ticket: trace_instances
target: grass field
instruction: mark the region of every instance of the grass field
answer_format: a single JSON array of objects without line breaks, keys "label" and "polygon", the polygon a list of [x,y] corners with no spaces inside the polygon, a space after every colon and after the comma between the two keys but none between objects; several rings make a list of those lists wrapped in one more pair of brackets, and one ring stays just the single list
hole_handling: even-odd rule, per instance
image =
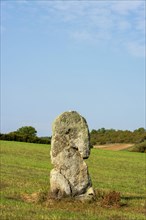
[{"label": "grass field", "polygon": [[[145,199],[146,201],[145,186],[146,180],[145,176],[146,164],[146,154],[138,153],[133,153],[125,151],[109,151],[101,149],[92,149],[91,154],[87,162],[94,189],[96,190],[97,197],[95,201],[88,203],[83,203],[79,201],[68,200],[58,201],[41,202],[41,200],[33,202],[23,198],[39,193],[39,195],[46,195],[45,192],[49,191],[49,174],[52,167],[50,160],[50,146],[44,145],[25,143],[1,141],[0,143],[1,147],[1,208],[0,219],[5,220],[82,220],[146,220],[146,208]],[[102,197],[112,191],[120,192],[121,198],[120,205],[119,207],[115,206],[106,207],[102,206]]]}]

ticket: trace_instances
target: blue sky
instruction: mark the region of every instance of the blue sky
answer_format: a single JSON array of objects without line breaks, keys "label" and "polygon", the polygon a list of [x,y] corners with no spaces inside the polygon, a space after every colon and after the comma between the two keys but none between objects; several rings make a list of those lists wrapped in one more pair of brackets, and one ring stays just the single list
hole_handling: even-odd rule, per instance
[{"label": "blue sky", "polygon": [[145,127],[145,0],[107,1],[67,1],[5,0],[1,0],[1,111],[1,132],[5,133],[16,130],[23,126],[34,126],[38,132],[39,136],[51,136],[51,126],[53,121],[60,113],[70,110],[75,110],[85,117],[88,123],[90,130],[103,127],[108,128],[133,130],[141,127]]}]

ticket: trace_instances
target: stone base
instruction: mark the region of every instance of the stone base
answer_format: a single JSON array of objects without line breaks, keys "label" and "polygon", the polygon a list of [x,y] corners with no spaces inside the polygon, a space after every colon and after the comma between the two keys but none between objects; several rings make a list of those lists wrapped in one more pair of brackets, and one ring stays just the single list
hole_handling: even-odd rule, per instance
[{"label": "stone base", "polygon": [[94,200],[95,198],[95,193],[92,187],[88,188],[88,189],[86,193],[75,197],[76,199],[81,201],[84,202],[89,202]]}]

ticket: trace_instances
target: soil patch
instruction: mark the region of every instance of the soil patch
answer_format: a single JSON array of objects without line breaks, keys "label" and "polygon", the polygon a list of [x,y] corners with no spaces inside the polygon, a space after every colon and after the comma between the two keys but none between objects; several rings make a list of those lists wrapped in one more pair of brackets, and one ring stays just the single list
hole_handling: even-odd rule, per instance
[{"label": "soil patch", "polygon": [[95,145],[94,148],[99,148],[97,149],[101,148],[106,150],[110,150],[117,151],[127,149],[131,147],[132,146],[134,145],[132,144],[122,144],[118,143],[120,144],[117,143],[116,144],[112,144],[100,145]]}]

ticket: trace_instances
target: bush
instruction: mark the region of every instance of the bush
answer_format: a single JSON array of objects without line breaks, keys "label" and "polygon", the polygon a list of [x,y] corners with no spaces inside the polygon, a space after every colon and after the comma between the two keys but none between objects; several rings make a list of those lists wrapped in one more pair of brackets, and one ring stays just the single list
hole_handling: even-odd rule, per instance
[{"label": "bush", "polygon": [[133,147],[129,149],[129,151],[136,152],[146,153],[146,139],[144,142],[134,145]]}]

